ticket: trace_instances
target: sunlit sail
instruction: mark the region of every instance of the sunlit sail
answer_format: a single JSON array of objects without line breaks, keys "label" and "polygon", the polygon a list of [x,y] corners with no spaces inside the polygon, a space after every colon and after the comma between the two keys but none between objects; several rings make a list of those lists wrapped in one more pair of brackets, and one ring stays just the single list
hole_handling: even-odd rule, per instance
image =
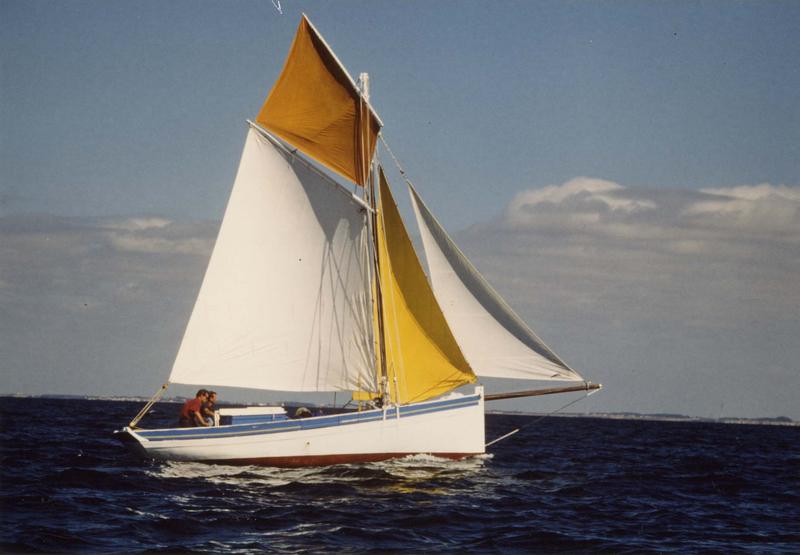
[{"label": "sunlit sail", "polygon": [[[580,376],[543,344],[486,282],[453,243],[412,188],[412,197],[431,271],[431,282],[425,275],[375,153],[382,123],[367,99],[365,78],[359,88],[320,34],[304,15],[281,74],[254,122],[250,122],[239,167],[211,258],[167,383],[117,437],[139,453],[159,459],[292,466],[371,461],[422,453],[457,459],[485,452],[484,401],[504,394],[485,395],[481,385],[468,392],[460,387],[476,382],[478,376],[548,380],[582,380]],[[347,392],[352,410],[340,407],[335,414],[312,415],[310,409],[290,415],[281,406],[218,409],[212,426],[143,430],[137,424],[170,383],[300,392]],[[542,394],[543,390],[513,395]]]}]

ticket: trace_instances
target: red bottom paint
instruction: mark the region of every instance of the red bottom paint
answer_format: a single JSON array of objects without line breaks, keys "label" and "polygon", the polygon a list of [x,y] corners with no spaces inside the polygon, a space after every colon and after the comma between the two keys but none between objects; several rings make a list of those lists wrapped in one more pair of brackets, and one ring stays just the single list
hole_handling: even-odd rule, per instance
[{"label": "red bottom paint", "polygon": [[322,466],[338,464],[377,462],[390,459],[422,454],[455,460],[461,459],[471,456],[478,455],[483,453],[370,453],[368,454],[350,454],[303,456],[275,457],[263,457],[239,459],[234,459],[199,461],[214,464],[239,465],[252,465],[291,468],[311,466]]}]

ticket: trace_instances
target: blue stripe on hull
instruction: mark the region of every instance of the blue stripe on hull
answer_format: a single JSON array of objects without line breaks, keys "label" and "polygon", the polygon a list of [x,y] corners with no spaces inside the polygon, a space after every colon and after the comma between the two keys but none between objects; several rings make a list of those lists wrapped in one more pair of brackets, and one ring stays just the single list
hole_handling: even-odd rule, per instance
[{"label": "blue stripe on hull", "polygon": [[[257,424],[244,424],[223,426],[208,428],[184,428],[149,430],[135,430],[136,434],[142,438],[151,441],[203,439],[278,433],[331,427],[383,420],[385,411],[378,409],[368,411],[302,419],[277,421]],[[446,400],[400,406],[400,417],[402,418],[478,405],[480,400],[480,395],[470,395]],[[386,421],[397,418],[396,408],[390,408],[385,412]]]}]

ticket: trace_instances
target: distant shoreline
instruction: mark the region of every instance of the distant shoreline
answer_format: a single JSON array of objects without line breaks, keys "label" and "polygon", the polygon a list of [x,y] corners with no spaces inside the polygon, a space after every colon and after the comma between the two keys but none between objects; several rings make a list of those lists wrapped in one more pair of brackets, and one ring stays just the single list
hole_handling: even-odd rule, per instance
[{"label": "distant shoreline", "polygon": [[[487,410],[486,415],[499,415],[537,417],[580,418],[594,418],[614,420],[631,420],[677,422],[691,422],[754,425],[789,426],[800,426],[800,421],[795,421],[785,416],[773,417],[747,418],[728,417],[716,418],[702,417],[674,414],[645,414],[629,412],[558,413],[552,414],[548,413],[517,411]],[[94,396],[58,394],[0,394],[0,398],[59,399],[67,399],[97,401],[136,402],[146,403],[149,399],[145,397],[127,396]],[[160,402],[180,403],[186,401],[186,397],[177,396],[162,399]],[[235,405],[264,406],[276,405],[276,403],[231,403]],[[285,403],[290,405],[303,404],[295,401]],[[317,405],[305,403],[309,406],[315,406],[326,407],[331,405]]]},{"label": "distant shoreline", "polygon": [[799,422],[783,416],[779,417],[744,418],[730,417],[714,418],[671,414],[645,414],[625,412],[618,413],[614,412],[580,413],[558,413],[554,414],[516,411],[487,411],[486,414],[505,415],[512,416],[516,415],[523,416],[555,417],[564,418],[594,418],[614,420],[630,420],[676,422],[688,422],[757,425],[786,426],[800,426]]}]

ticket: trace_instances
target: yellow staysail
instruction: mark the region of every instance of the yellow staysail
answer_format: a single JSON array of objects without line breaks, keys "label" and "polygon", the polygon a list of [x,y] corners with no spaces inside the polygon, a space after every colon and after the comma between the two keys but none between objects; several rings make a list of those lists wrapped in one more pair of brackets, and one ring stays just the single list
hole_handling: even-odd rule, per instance
[{"label": "yellow staysail", "polygon": [[349,75],[305,16],[303,16],[282,72],[255,120],[274,134],[334,171],[363,186],[369,174],[369,167],[375,148],[380,125],[378,118],[363,99]]},{"label": "yellow staysail", "polygon": [[378,247],[381,264],[380,275],[382,293],[388,384],[391,399],[402,404],[420,401],[437,396],[465,384],[474,382],[476,378],[455,340],[428,283],[404,226],[384,175],[381,170],[378,234]]}]

